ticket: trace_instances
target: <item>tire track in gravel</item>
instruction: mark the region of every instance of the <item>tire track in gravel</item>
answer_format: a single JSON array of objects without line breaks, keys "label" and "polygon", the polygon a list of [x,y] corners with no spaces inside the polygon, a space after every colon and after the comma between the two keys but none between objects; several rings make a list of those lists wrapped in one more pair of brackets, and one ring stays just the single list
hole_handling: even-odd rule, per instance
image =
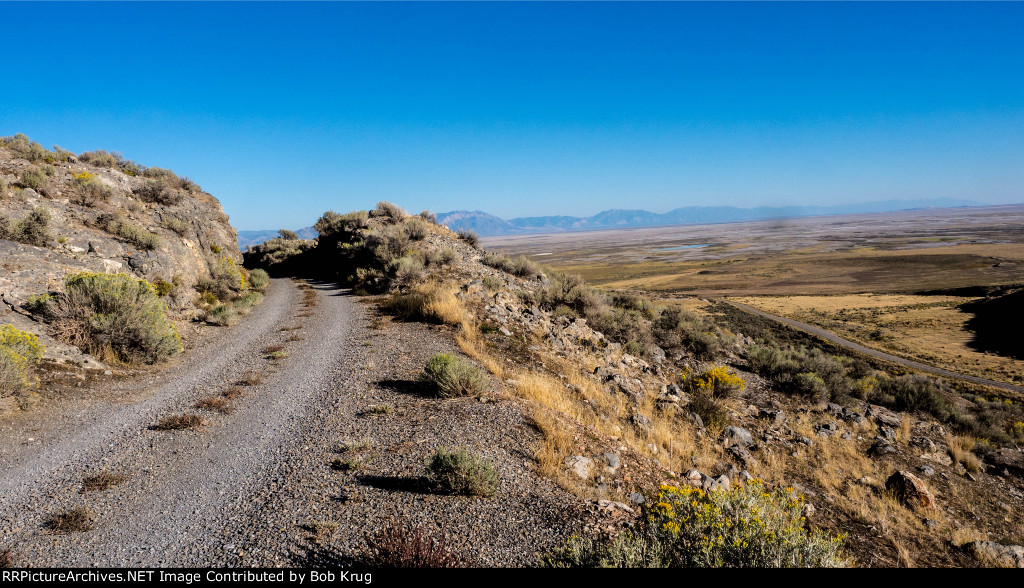
[{"label": "tire track in gravel", "polygon": [[[222,388],[244,371],[269,364],[258,352],[266,345],[283,342],[286,335],[278,329],[299,307],[298,289],[285,280],[274,280],[263,302],[242,325],[229,330],[213,344],[203,346],[160,378],[162,382],[148,399],[134,405],[97,407],[86,412],[68,434],[57,436],[26,459],[7,467],[0,482],[0,529],[5,545],[16,546],[20,565],[191,565],[207,561],[217,530],[246,521],[232,521],[232,511],[246,502],[280,456],[280,449],[306,416],[308,399],[331,382],[347,343],[349,314],[361,311],[351,299],[326,286],[317,286],[319,303],[301,331],[303,341],[288,344],[292,356],[275,363],[263,384],[250,389],[246,397],[235,401],[235,412],[210,418],[214,425],[200,431],[164,432],[146,430],[162,415],[188,408],[197,398]],[[47,514],[83,503],[95,513],[96,525],[92,531],[64,536],[46,535],[41,528]],[[132,474],[129,482],[102,493],[77,494],[83,473],[101,468]]]}]

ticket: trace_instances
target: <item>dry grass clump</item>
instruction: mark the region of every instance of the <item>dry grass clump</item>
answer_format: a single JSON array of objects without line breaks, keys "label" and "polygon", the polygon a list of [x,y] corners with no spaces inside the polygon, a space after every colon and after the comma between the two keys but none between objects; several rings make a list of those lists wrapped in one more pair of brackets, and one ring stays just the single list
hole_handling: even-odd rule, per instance
[{"label": "dry grass clump", "polygon": [[210,396],[198,400],[193,406],[198,409],[221,413],[222,414],[229,414],[232,410],[229,399],[224,396]]},{"label": "dry grass clump", "polygon": [[264,374],[259,372],[249,371],[238,381],[238,385],[251,387],[261,385],[264,379]]},{"label": "dry grass clump", "polygon": [[448,547],[443,534],[436,539],[425,532],[422,527],[410,528],[391,520],[383,529],[365,538],[366,544],[362,551],[359,563],[370,568],[453,568],[466,567],[466,563],[462,556]]},{"label": "dry grass clump", "polygon": [[150,428],[154,430],[179,430],[194,429],[207,424],[207,421],[198,415],[192,414],[179,414],[163,418]]},{"label": "dry grass clump", "polygon": [[413,287],[408,293],[403,293],[394,294],[380,305],[383,310],[407,320],[415,320],[435,323],[456,325],[462,322],[466,313],[465,307],[455,295],[456,290],[455,286],[430,282]]},{"label": "dry grass clump", "polygon": [[394,405],[389,403],[383,403],[370,406],[365,412],[366,414],[373,415],[383,415],[390,414],[394,409]]},{"label": "dry grass clump", "polygon": [[101,491],[105,491],[128,480],[128,476],[120,474],[116,474],[106,471],[102,471],[97,474],[84,477],[83,480],[82,492]]},{"label": "dry grass clump", "polygon": [[966,470],[973,473],[977,473],[983,469],[983,462],[973,451],[977,445],[977,439],[966,436],[958,436],[948,435],[946,439],[949,454],[954,462],[962,464]]},{"label": "dry grass clump", "polygon": [[233,400],[244,396],[244,391],[242,387],[235,385],[237,386],[232,386],[221,393],[223,397],[228,400]]},{"label": "dry grass clump", "polygon": [[55,514],[48,519],[45,524],[47,528],[54,532],[63,534],[89,531],[93,526],[92,513],[86,507],[78,506],[62,513]]},{"label": "dry grass clump", "polygon": [[12,554],[12,550],[8,548],[0,550],[0,569],[10,568],[14,567],[13,557]]}]

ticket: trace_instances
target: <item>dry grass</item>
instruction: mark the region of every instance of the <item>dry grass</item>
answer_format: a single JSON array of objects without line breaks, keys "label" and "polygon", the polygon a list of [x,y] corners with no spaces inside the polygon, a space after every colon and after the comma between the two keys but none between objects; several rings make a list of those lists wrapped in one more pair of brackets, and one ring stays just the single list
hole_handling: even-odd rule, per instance
[{"label": "dry grass", "polygon": [[891,294],[855,294],[851,295],[817,296],[744,297],[735,299],[770,313],[795,319],[824,328],[860,344],[898,355],[917,359],[953,371],[1011,383],[1014,375],[1020,373],[1020,362],[1014,358],[976,351],[970,344],[975,335],[965,325],[972,315],[961,311],[958,306],[977,299],[968,297]]},{"label": "dry grass", "polygon": [[456,337],[457,345],[467,356],[475,360],[497,378],[503,379],[505,375],[505,370],[501,361],[486,351],[486,343],[481,336],[479,329],[475,322],[463,321]]},{"label": "dry grass", "polygon": [[294,334],[289,336],[286,340],[288,342],[293,342],[302,341],[303,337],[299,335]]},{"label": "dry grass", "polygon": [[394,409],[394,405],[389,403],[383,403],[370,406],[365,412],[366,414],[375,415],[383,415],[390,414]]},{"label": "dry grass", "polygon": [[64,512],[53,515],[45,523],[47,528],[53,532],[63,534],[88,531],[93,528],[92,513],[87,508],[80,506]]},{"label": "dry grass", "polygon": [[155,430],[181,430],[194,429],[209,423],[199,415],[189,414],[179,414],[165,417],[156,424],[150,427]]},{"label": "dry grass", "polygon": [[264,374],[259,372],[254,372],[252,371],[247,373],[238,381],[238,385],[250,387],[257,386],[263,383],[264,379]]},{"label": "dry grass", "polygon": [[466,315],[466,310],[463,304],[455,295],[458,289],[455,285],[436,282],[428,282],[415,286],[408,294],[395,294],[380,304],[382,309],[408,320],[423,320],[431,322],[454,325],[462,323]]},{"label": "dry grass", "polygon": [[977,443],[976,439],[972,437],[947,435],[946,440],[949,454],[955,463],[960,463],[970,472],[975,473],[979,472],[983,467],[982,461],[973,451]]},{"label": "dry grass", "polygon": [[221,393],[224,398],[228,400],[234,400],[240,398],[244,396],[244,389],[240,386],[232,386],[227,389]]},{"label": "dry grass", "polygon": [[83,478],[82,492],[105,491],[114,486],[121,484],[127,480],[128,476],[120,474],[116,474],[106,471],[102,471],[97,474],[89,476]]},{"label": "dry grass", "polygon": [[199,400],[194,404],[194,408],[216,412],[223,414],[229,414],[232,410],[229,399],[224,396],[210,396]]},{"label": "dry grass", "polygon": [[277,352],[282,351],[285,347],[282,345],[271,345],[266,347],[261,351],[265,355],[270,355]]}]

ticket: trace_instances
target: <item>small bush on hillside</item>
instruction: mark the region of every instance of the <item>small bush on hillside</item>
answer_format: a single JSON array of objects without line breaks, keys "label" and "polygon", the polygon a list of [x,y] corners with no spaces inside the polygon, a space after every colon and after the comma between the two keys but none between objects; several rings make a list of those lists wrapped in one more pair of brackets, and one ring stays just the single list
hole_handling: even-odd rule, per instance
[{"label": "small bush on hillside", "polygon": [[625,531],[612,542],[595,542],[576,539],[544,558],[545,565],[552,567],[624,567],[628,565],[642,565],[651,567],[720,568],[846,567],[850,564],[843,556],[844,536],[831,536],[820,530],[809,531],[804,524],[805,507],[802,497],[794,498],[790,489],[768,489],[757,479],[727,491],[705,492],[699,489],[661,486],[655,504],[645,510],[644,525],[637,531]]},{"label": "small bush on hillside", "polygon": [[33,388],[34,384],[30,372],[33,365],[42,357],[43,349],[35,335],[18,329],[10,325],[0,325],[0,398],[22,398]]},{"label": "small bush on hillside", "polygon": [[581,276],[573,274],[559,274],[552,278],[550,286],[540,293],[538,302],[551,310],[559,306],[565,306],[571,309],[581,316],[589,318],[604,312],[607,306],[602,295],[596,290],[586,284]]},{"label": "small bush on hillside", "polygon": [[166,217],[160,225],[180,236],[184,236],[188,229],[188,223],[176,217]]},{"label": "small bush on hillside", "polygon": [[140,200],[146,202],[159,204],[167,206],[175,205],[181,202],[184,196],[181,192],[169,185],[165,181],[155,180],[148,180],[133,191],[134,196]]},{"label": "small bush on hillside", "polygon": [[448,247],[438,247],[438,248],[427,251],[424,257],[425,264],[428,266],[441,266],[449,264],[455,259],[456,254],[454,250]]},{"label": "small bush on hillside", "polygon": [[687,409],[700,417],[701,421],[710,433],[716,437],[720,435],[729,422],[729,413],[719,400],[710,394],[704,392],[700,392],[693,395]]},{"label": "small bush on hillside", "polygon": [[208,293],[212,294],[222,301],[229,300],[247,288],[248,284],[246,276],[244,272],[233,259],[225,255],[208,260],[210,277],[199,280],[195,289],[201,293]]},{"label": "small bush on hillside", "polygon": [[422,527],[411,529],[392,520],[388,525],[373,535],[366,535],[366,544],[361,553],[359,563],[370,568],[384,569],[407,568],[454,568],[465,567],[466,563],[461,556],[448,547],[443,536],[436,540],[425,533]]},{"label": "small bush on hillside", "polygon": [[48,179],[48,178],[41,170],[29,168],[24,171],[22,175],[21,184],[26,188],[30,188],[38,192],[44,187]]},{"label": "small bush on hillside", "polygon": [[510,258],[504,255],[493,253],[486,253],[482,259],[483,263],[495,268],[520,277],[533,278],[538,278],[543,277],[544,273],[536,263],[532,261],[523,254],[515,258]]},{"label": "small bush on hillside", "polygon": [[709,320],[678,308],[669,308],[662,311],[652,323],[652,333],[657,344],[665,350],[688,350],[700,359],[709,360],[719,355],[725,346],[724,338],[720,330]]},{"label": "small bush on hillside", "polygon": [[0,214],[0,239],[5,239],[39,247],[45,247],[53,237],[49,228],[51,216],[48,210],[43,207],[37,207],[22,219],[14,224]]},{"label": "small bush on hillside", "polygon": [[469,245],[475,248],[479,247],[479,237],[474,231],[462,229],[457,232],[458,237]]},{"label": "small bush on hillside", "polygon": [[423,210],[418,216],[425,221],[437,225],[437,215],[429,210]]},{"label": "small bush on hillside", "polygon": [[479,394],[485,391],[489,385],[489,379],[482,370],[465,362],[453,355],[445,353],[433,356],[424,367],[424,378],[435,385],[440,395],[444,397],[466,396]]},{"label": "small bush on hillside", "polygon": [[321,237],[332,237],[342,235],[350,235],[362,230],[369,228],[369,213],[366,211],[354,211],[346,214],[342,214],[332,211],[328,211],[315,223],[314,228]]},{"label": "small bush on hillside", "polygon": [[152,363],[178,353],[181,349],[181,340],[173,323],[167,318],[165,306],[151,283],[123,274],[100,274],[84,272],[65,278],[65,292],[53,298],[48,305],[48,313],[54,332],[59,339],[98,356],[110,356],[114,359],[130,363],[140,361]]},{"label": "small bush on hillside", "polygon": [[161,241],[159,236],[146,230],[118,214],[103,213],[97,217],[95,224],[103,230],[118,237],[143,250],[154,250],[160,245]]},{"label": "small bush on hillside", "polygon": [[405,229],[407,234],[412,241],[419,241],[425,239],[429,234],[429,230],[426,224],[418,218],[412,218],[405,222]]},{"label": "small bush on hillside", "polygon": [[290,240],[299,240],[299,235],[294,231],[283,229],[279,229],[278,233],[281,239]]},{"label": "small bush on hillside", "polygon": [[270,279],[269,276],[265,270],[257,268],[249,272],[249,284],[252,289],[262,292],[266,289],[269,284]]},{"label": "small bush on hillside", "polygon": [[109,200],[113,193],[109,187],[101,182],[92,180],[91,175],[84,171],[82,175],[86,175],[90,176],[90,180],[83,183],[78,183],[77,180],[80,176],[76,176],[76,186],[75,191],[71,196],[71,201],[82,206],[95,206],[99,202],[104,202]]},{"label": "small bush on hillside", "polygon": [[409,286],[421,281],[425,276],[425,267],[423,261],[417,256],[410,255],[396,259],[389,263],[386,269],[392,285],[400,287],[405,286]]},{"label": "small bush on hillside", "polygon": [[384,201],[380,201],[374,210],[370,211],[370,216],[377,217],[382,217],[389,221],[391,224],[399,223],[404,220],[407,215],[403,209],[397,205]]},{"label": "small bush on hillside", "polygon": [[11,151],[14,156],[23,158],[31,162],[36,163],[48,160],[55,161],[55,154],[45,149],[41,144],[31,141],[25,134],[19,133],[13,136],[0,138],[0,145]]},{"label": "small bush on hillside", "polygon": [[715,398],[725,398],[730,396],[734,393],[745,388],[745,383],[739,376],[732,374],[725,366],[716,366],[716,367],[692,374],[683,379],[683,386],[694,394],[707,394]]},{"label": "small bush on hillside", "polygon": [[912,411],[919,410],[938,415],[949,411],[949,407],[943,396],[935,379],[924,375],[903,375],[893,378],[883,378],[878,385],[878,392],[887,400],[891,398],[891,405],[900,410],[907,410]]},{"label": "small bush on hillside", "polygon": [[492,464],[488,461],[474,455],[463,449],[453,452],[442,446],[429,457],[426,464],[426,479],[437,490],[445,493],[472,496],[490,497],[496,493],[498,478]]}]

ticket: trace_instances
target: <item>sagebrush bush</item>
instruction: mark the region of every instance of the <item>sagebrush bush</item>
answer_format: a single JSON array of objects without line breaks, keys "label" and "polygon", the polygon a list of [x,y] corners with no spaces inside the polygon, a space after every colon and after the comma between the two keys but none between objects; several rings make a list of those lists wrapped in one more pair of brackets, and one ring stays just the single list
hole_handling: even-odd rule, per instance
[{"label": "sagebrush bush", "polygon": [[26,188],[30,188],[38,192],[44,187],[48,179],[48,178],[41,170],[37,169],[27,168],[22,175],[21,184]]},{"label": "sagebrush bush", "polygon": [[25,135],[20,132],[12,136],[0,138],[0,143],[9,150],[17,157],[20,157],[34,163],[55,159],[55,154],[47,150],[40,144],[32,141]]},{"label": "sagebrush bush", "polygon": [[486,374],[480,369],[466,362],[451,354],[444,353],[433,356],[424,367],[424,378],[436,386],[439,394],[444,397],[466,396],[480,394],[488,388],[490,382]]},{"label": "sagebrush bush", "polygon": [[289,230],[285,229],[279,229],[278,234],[281,239],[290,240],[299,240],[299,235],[294,231]]},{"label": "sagebrush bush", "polygon": [[727,491],[706,492],[697,488],[661,486],[654,504],[645,510],[644,525],[637,531],[624,531],[615,541],[598,543],[576,540],[546,557],[543,563],[553,567],[624,567],[628,565],[642,565],[651,567],[724,568],[847,567],[851,563],[843,556],[844,536],[832,536],[820,530],[807,530],[804,519],[805,507],[802,497],[794,497],[792,489],[768,489],[757,479]]},{"label": "sagebrush bush", "polygon": [[159,179],[157,180],[149,180],[144,183],[133,191],[134,196],[140,200],[151,203],[155,203],[167,206],[175,205],[179,203],[183,200],[184,196],[181,192],[170,185],[166,180]]},{"label": "sagebrush bush", "polygon": [[457,234],[459,238],[465,242],[469,245],[475,248],[479,246],[479,237],[474,231],[470,230],[460,229]]},{"label": "sagebrush bush", "polygon": [[45,247],[53,237],[50,230],[51,216],[49,210],[41,206],[35,208],[19,221],[13,223],[5,217],[0,214],[0,239],[5,239],[39,247]]},{"label": "sagebrush bush", "polygon": [[181,340],[173,323],[167,316],[165,307],[152,284],[125,274],[101,274],[84,272],[66,277],[64,285],[64,292],[52,298],[48,305],[48,318],[57,337],[94,355],[103,356],[129,363],[141,361],[152,363],[171,356],[181,351]]},{"label": "sagebrush bush", "polygon": [[370,216],[379,217],[383,217],[391,223],[399,223],[403,221],[407,215],[405,211],[399,206],[389,202],[381,201],[374,210],[370,212]]},{"label": "sagebrush bush", "polygon": [[232,326],[238,323],[241,318],[237,309],[233,304],[228,303],[224,304],[219,304],[205,311],[204,315],[204,319],[207,323],[218,326]]},{"label": "sagebrush bush", "polygon": [[249,272],[249,285],[254,290],[262,292],[266,289],[269,284],[270,279],[268,274],[265,270],[257,268]]},{"label": "sagebrush bush", "polygon": [[102,213],[97,218],[95,224],[103,230],[120,238],[143,250],[154,250],[160,245],[161,241],[159,236],[144,229],[133,222],[118,214]]},{"label": "sagebrush bush", "polygon": [[244,271],[232,258],[225,255],[220,255],[208,260],[210,277],[201,279],[196,283],[196,290],[202,293],[208,293],[212,294],[222,301],[229,300],[248,288],[248,280]]},{"label": "sagebrush bush", "polygon": [[426,465],[426,479],[437,490],[445,493],[487,497],[493,496],[497,492],[498,478],[493,466],[490,462],[462,449],[453,452],[444,447],[440,447],[428,458]]},{"label": "sagebrush bush", "polygon": [[710,433],[717,438],[728,424],[729,420],[729,412],[722,404],[720,400],[705,392],[701,391],[692,395],[690,403],[687,405],[687,409],[700,417],[701,421]]},{"label": "sagebrush bush", "polygon": [[513,258],[500,254],[494,253],[486,253],[482,260],[484,264],[517,276],[531,278],[542,278],[544,274],[539,265],[532,261],[524,255]]},{"label": "sagebrush bush", "polygon": [[21,398],[31,390],[34,386],[31,370],[32,365],[40,359],[44,350],[35,335],[18,329],[10,325],[0,325],[0,399],[12,397]]},{"label": "sagebrush bush", "polygon": [[187,222],[175,217],[167,217],[162,221],[161,226],[183,237],[187,231],[189,226]]},{"label": "sagebrush bush", "polygon": [[725,346],[725,339],[720,330],[709,320],[684,310],[672,307],[663,310],[652,323],[652,330],[654,338],[658,345],[667,350],[675,350],[686,349],[701,359],[708,360],[713,359],[721,353]]}]

